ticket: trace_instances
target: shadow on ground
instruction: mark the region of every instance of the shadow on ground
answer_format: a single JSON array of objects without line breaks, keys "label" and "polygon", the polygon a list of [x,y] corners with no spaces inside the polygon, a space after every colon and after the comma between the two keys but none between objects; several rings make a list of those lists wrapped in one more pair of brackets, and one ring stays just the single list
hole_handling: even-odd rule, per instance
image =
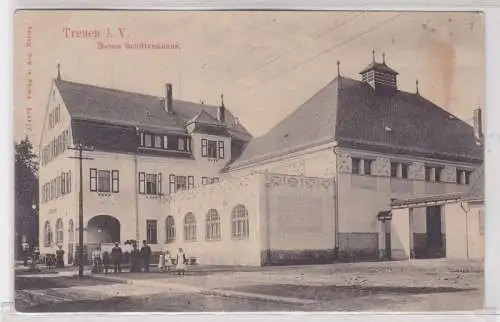
[{"label": "shadow on ground", "polygon": [[188,294],[181,296],[173,296],[172,294],[164,293],[143,297],[114,297],[103,300],[79,300],[62,303],[45,303],[41,305],[32,306],[26,303],[20,301],[16,301],[16,310],[19,312],[31,313],[42,312],[177,312],[230,311],[292,311],[300,310],[301,306],[279,303],[268,302],[255,300],[245,300],[215,296],[211,296],[196,294]]},{"label": "shadow on ground", "polygon": [[16,276],[15,283],[15,290],[39,290],[53,288],[67,288],[75,286],[92,286],[118,284],[122,284],[126,282],[110,281],[101,279],[97,279],[89,276],[78,277],[78,276],[56,276],[45,277],[29,276]]},{"label": "shadow on ground", "polygon": [[414,295],[425,294],[444,293],[465,292],[475,290],[474,288],[432,287],[404,287],[382,286],[361,286],[355,285],[349,286],[339,285],[312,286],[302,285],[284,284],[264,285],[258,284],[232,288],[223,288],[228,290],[276,296],[282,296],[312,300],[327,301],[364,296],[385,295]]}]

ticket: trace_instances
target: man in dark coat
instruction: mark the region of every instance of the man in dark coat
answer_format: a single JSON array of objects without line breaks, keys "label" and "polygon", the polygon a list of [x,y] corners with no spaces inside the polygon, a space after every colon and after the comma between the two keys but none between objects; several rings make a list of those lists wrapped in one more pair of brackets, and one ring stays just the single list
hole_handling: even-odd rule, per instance
[{"label": "man in dark coat", "polygon": [[134,242],[132,245],[133,248],[131,252],[130,253],[130,272],[140,272],[141,253],[140,252],[137,248],[137,243]]},{"label": "man in dark coat", "polygon": [[58,245],[58,248],[56,252],[56,267],[59,268],[63,268],[65,267],[64,260],[64,253],[65,253],[63,249],[62,250],[62,245]]},{"label": "man in dark coat", "polygon": [[150,263],[151,259],[152,252],[150,247],[144,239],[143,241],[143,245],[141,249],[141,255],[143,266],[144,272],[149,272]]},{"label": "man in dark coat", "polygon": [[111,254],[111,258],[114,268],[114,273],[121,273],[122,250],[120,247],[118,242],[116,242],[114,247],[112,249]]}]

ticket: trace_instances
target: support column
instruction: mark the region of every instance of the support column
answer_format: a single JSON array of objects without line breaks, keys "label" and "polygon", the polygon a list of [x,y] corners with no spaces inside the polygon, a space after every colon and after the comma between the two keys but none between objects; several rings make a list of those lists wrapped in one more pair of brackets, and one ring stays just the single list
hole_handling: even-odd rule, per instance
[{"label": "support column", "polygon": [[410,218],[411,208],[405,208],[403,209],[396,209],[392,211],[391,230],[391,252],[392,258],[396,260],[400,260],[409,259],[411,254],[410,253],[411,248],[410,241],[412,240],[410,232],[411,232],[410,225]]}]

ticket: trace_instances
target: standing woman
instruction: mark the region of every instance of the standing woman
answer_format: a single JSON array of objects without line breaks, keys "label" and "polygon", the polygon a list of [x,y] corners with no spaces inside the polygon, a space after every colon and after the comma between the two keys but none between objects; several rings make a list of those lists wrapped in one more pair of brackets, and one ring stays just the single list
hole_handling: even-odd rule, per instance
[{"label": "standing woman", "polygon": [[176,261],[177,259],[177,264],[176,268],[178,272],[178,275],[185,275],[185,272],[187,267],[186,262],[187,264],[186,256],[184,253],[182,248],[179,248],[178,251]]}]

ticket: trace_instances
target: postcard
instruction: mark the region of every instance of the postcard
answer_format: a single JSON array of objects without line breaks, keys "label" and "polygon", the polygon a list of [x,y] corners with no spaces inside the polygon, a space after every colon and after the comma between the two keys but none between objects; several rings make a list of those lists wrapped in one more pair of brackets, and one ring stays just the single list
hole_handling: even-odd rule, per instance
[{"label": "postcard", "polygon": [[483,165],[484,51],[484,18],[478,12],[210,11],[19,10],[14,16],[15,258],[15,305],[18,312],[81,312],[330,311],[441,311],[482,309],[484,288],[484,169]]}]

